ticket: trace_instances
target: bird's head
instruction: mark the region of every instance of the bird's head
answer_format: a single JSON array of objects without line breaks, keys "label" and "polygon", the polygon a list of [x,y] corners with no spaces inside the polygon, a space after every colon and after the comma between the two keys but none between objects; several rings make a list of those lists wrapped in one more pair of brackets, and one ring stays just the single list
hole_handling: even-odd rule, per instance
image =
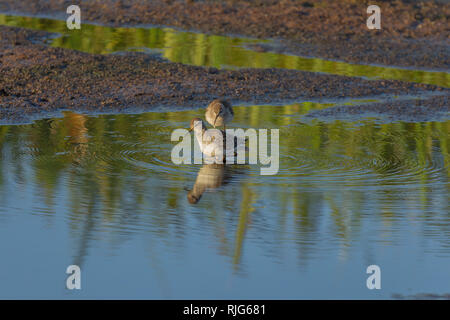
[{"label": "bird's head", "polygon": [[189,131],[203,130],[206,129],[206,126],[202,119],[198,118],[193,118],[190,123],[190,127]]}]

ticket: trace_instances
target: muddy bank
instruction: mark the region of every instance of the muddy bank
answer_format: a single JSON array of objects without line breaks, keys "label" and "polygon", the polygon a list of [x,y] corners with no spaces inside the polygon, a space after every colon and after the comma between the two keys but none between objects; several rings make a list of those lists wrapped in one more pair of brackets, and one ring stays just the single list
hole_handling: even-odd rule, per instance
[{"label": "muddy bank", "polygon": [[[450,4],[431,1],[377,1],[382,13],[382,30],[368,30],[366,25],[368,1],[333,0],[305,1],[292,0],[210,1],[158,0],[154,1],[134,0],[82,0],[77,2],[82,9],[82,21],[92,21],[115,26],[145,24],[165,25],[219,34],[237,34],[260,38],[273,38],[282,39],[276,50],[304,56],[313,56],[340,60],[356,63],[369,63],[439,69],[450,69]],[[65,9],[73,2],[69,0],[37,0],[32,2],[21,0],[0,0],[0,11],[47,15],[62,19],[66,19]]]},{"label": "muddy bank", "polygon": [[49,47],[41,43],[42,39],[49,37],[49,33],[10,27],[0,27],[0,119],[9,122],[19,122],[61,110],[70,110],[84,112],[121,112],[138,110],[143,111],[163,106],[174,108],[187,108],[204,107],[213,97],[222,97],[236,103],[261,104],[296,100],[327,99],[390,95],[418,94],[431,91],[448,93],[450,90],[430,85],[409,83],[398,81],[370,81],[358,78],[320,74],[290,70],[274,69],[264,69],[218,70],[214,68],[203,68],[164,61],[157,57],[138,53],[118,55],[92,55],[70,50]]},{"label": "muddy bank", "polygon": [[450,96],[447,94],[421,99],[392,100],[378,103],[374,103],[351,106],[347,105],[312,111],[305,116],[306,119],[316,118],[324,121],[345,120],[350,121],[370,117],[377,118],[383,122],[402,121],[414,122],[439,121],[450,119]]},{"label": "muddy bank", "polygon": [[294,41],[279,40],[269,44],[262,44],[248,45],[251,49],[263,52],[285,53],[299,56],[312,57],[323,57],[328,59],[340,61],[341,60],[351,63],[359,64],[394,65],[404,67],[412,67],[417,69],[442,70],[450,73],[450,45],[443,42],[434,42],[431,40],[404,40],[398,39],[394,40],[390,39],[382,38],[375,41],[371,38],[366,38],[362,37],[356,41],[348,42],[331,42],[314,44],[306,43],[298,43]]}]

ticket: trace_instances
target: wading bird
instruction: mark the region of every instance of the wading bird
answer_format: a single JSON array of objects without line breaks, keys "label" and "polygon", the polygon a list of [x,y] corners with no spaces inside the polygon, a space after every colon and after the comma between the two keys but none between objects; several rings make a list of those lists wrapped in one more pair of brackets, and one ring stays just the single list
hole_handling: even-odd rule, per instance
[{"label": "wading bird", "polygon": [[227,144],[227,137],[225,131],[216,129],[210,131],[206,129],[206,125],[202,119],[198,118],[192,118],[189,131],[194,131],[194,134],[200,147],[201,152],[210,160],[216,160],[216,162],[221,163],[226,162],[227,153],[233,156],[233,157],[237,155],[237,151],[241,148],[245,151],[247,150],[245,144],[245,139],[239,139],[236,136],[228,137],[232,143]]},{"label": "wading bird", "polygon": [[219,99],[215,99],[210,103],[206,109],[205,116],[207,122],[211,124],[214,128],[217,126],[223,126],[224,130],[226,129],[226,124],[231,122],[234,116],[234,112],[230,103],[224,100]]}]

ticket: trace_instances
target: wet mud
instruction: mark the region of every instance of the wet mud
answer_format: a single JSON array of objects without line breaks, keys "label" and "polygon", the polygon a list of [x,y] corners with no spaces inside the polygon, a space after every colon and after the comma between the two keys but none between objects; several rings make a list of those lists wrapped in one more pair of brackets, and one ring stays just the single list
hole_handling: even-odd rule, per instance
[{"label": "wet mud", "polygon": [[315,110],[305,115],[306,120],[314,118],[323,121],[332,121],[336,120],[355,121],[365,118],[375,118],[384,123],[396,121],[415,122],[442,121],[450,119],[450,96],[447,94],[433,96],[423,99],[424,98],[390,100],[378,103],[371,103],[351,106],[347,105],[337,106],[330,108],[319,110]]},{"label": "wet mud", "polygon": [[151,111],[163,106],[178,109],[204,107],[216,96],[241,104],[269,104],[293,101],[324,100],[389,95],[415,95],[427,92],[436,92],[448,94],[449,89],[423,84],[383,80],[371,81],[360,78],[349,77],[280,69],[250,69],[228,70],[191,66],[165,61],[158,57],[141,53],[131,53],[111,55],[93,55],[67,49],[49,47],[42,42],[53,35],[40,31],[34,31],[12,27],[0,27],[0,119],[4,122],[21,122],[64,110],[95,113],[130,112]]}]

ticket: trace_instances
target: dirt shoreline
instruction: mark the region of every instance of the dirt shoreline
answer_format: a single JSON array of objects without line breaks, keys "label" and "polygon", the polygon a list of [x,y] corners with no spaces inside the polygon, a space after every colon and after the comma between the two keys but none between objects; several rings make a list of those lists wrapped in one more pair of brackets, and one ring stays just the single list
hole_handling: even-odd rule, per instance
[{"label": "dirt shoreline", "polygon": [[26,122],[39,116],[64,110],[101,113],[124,112],[132,110],[149,111],[162,106],[169,106],[177,108],[188,108],[203,107],[216,96],[240,103],[263,104],[297,100],[353,98],[386,95],[418,95],[428,92],[449,93],[450,89],[430,85],[386,80],[373,81],[357,78],[281,69],[256,69],[222,70],[191,66],[164,61],[157,57],[139,53],[131,53],[123,55],[93,55],[66,49],[49,47],[39,41],[51,35],[49,33],[18,28],[0,26],[0,106],[0,121],[5,122]]},{"label": "dirt shoreline", "polygon": [[412,99],[383,101],[379,103],[370,103],[358,105],[344,106],[336,106],[320,110],[315,110],[305,115],[305,119],[317,119],[323,121],[332,121],[336,120],[353,121],[360,120],[364,118],[375,118],[384,123],[394,121],[417,122],[440,121],[450,119],[450,97],[448,94],[429,97],[426,99]]},{"label": "dirt shoreline", "polygon": [[[78,0],[82,13],[82,20],[117,26],[151,24],[170,26],[210,33],[244,35],[263,39],[272,38],[280,39],[280,45],[274,50],[304,56],[312,56],[356,63],[377,64],[446,70],[450,69],[450,4],[431,1],[424,2],[414,1],[378,1],[382,14],[382,30],[368,30],[366,25],[368,0],[357,1],[348,0],[338,1],[327,0],[309,1],[287,0],[210,1],[158,0],[154,1],[134,0]],[[0,0],[0,12],[22,12],[27,14],[52,16],[63,19],[67,16],[64,10],[72,4],[72,0],[36,0],[32,2],[16,0]]]}]

